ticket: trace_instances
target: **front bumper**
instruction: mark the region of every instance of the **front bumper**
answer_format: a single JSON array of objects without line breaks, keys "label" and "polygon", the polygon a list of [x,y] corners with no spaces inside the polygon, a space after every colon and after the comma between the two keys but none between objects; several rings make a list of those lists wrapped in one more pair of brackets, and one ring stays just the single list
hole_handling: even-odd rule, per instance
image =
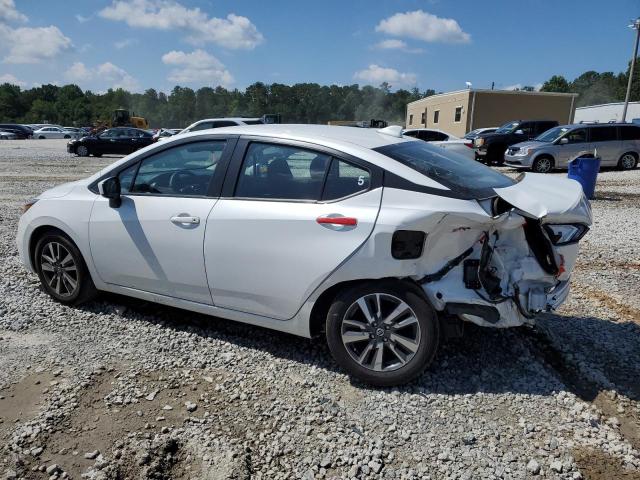
[{"label": "front bumper", "polygon": [[75,153],[75,144],[71,143],[67,143],[67,152],[70,153]]},{"label": "front bumper", "polygon": [[504,156],[506,165],[518,168],[530,168],[533,162],[531,156],[529,155],[520,156],[516,155],[510,155],[506,152]]}]

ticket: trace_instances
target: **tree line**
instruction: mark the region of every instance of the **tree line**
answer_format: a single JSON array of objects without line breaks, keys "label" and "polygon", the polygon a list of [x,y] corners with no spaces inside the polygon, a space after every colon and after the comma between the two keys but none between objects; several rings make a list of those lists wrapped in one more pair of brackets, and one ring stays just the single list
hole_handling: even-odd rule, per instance
[{"label": "tree line", "polygon": [[[336,85],[324,86],[314,83],[300,83],[292,85],[256,82],[244,90],[204,87],[196,90],[176,85],[169,94],[151,88],[142,93],[132,93],[122,89],[111,89],[104,93],[94,93],[72,84],[63,86],[47,85],[26,89],[7,83],[0,85],[0,122],[39,123],[55,123],[67,126],[89,126],[100,120],[109,120],[116,108],[124,108],[148,119],[152,127],[182,128],[197,120],[205,118],[236,116],[259,117],[267,113],[280,113],[283,122],[324,124],[331,120],[359,120],[382,119],[395,123],[404,123],[406,103],[437,93],[432,88],[422,92],[416,88],[392,90],[387,82],[378,87],[353,85],[340,86]],[[624,100],[629,73],[629,65],[624,73],[587,71],[571,81],[560,75],[554,75],[542,85],[541,90],[551,92],[573,92],[579,94],[576,105],[581,106],[620,101]],[[640,101],[640,67],[634,73],[631,101]],[[533,90],[532,86],[522,90]]]},{"label": "tree line", "polygon": [[26,123],[53,123],[69,126],[89,126],[100,120],[109,120],[116,108],[124,108],[148,119],[152,127],[182,128],[199,119],[221,117],[259,117],[268,113],[280,113],[284,123],[315,123],[324,124],[331,120],[360,120],[383,119],[393,122],[404,122],[406,103],[434,94],[434,89],[421,92],[417,89],[391,91],[391,86],[385,83],[377,87],[353,85],[343,86],[323,86],[313,83],[287,85],[276,83],[268,85],[257,81],[244,90],[205,87],[195,90],[187,87],[175,86],[168,95],[150,88],[143,93],[132,93],[122,89],[111,89],[100,95],[72,84],[63,86],[46,85],[24,90],[17,86],[6,83],[0,86],[0,121]]}]

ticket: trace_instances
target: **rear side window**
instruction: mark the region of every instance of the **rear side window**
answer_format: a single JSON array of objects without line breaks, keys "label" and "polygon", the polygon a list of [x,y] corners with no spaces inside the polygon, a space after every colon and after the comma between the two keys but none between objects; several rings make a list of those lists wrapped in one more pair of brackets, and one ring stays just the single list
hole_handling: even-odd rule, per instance
[{"label": "rear side window", "polygon": [[620,140],[640,140],[640,127],[630,126],[619,126],[620,132]]},{"label": "rear side window", "polygon": [[374,150],[395,160],[415,170],[457,193],[467,198],[484,198],[494,195],[493,188],[506,187],[515,184],[514,180],[478,162],[469,159],[462,155],[449,152],[441,148],[422,142],[406,141],[381,147]]},{"label": "rear side window", "polygon": [[316,200],[320,198],[325,177],[331,161],[331,157],[325,154],[291,146],[259,143],[251,143],[247,149],[236,187],[235,196],[246,198],[303,200]]},{"label": "rear side window", "polygon": [[371,182],[370,172],[363,168],[338,159],[334,159],[331,164],[327,177],[322,197],[322,200],[334,200],[355,194],[369,189]]},{"label": "rear side window", "polygon": [[616,127],[612,126],[613,127],[593,127],[589,130],[591,130],[591,141],[594,142],[613,141],[617,139],[616,131]]}]

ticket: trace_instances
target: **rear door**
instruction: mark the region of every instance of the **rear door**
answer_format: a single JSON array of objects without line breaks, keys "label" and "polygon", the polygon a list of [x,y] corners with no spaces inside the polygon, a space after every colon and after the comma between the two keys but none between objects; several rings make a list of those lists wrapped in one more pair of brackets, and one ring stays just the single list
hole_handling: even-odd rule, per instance
[{"label": "rear door", "polygon": [[617,133],[617,127],[614,125],[608,126],[590,126],[590,138],[592,146],[596,155],[601,158],[601,165],[608,166],[614,166],[618,164],[621,142],[618,138]]},{"label": "rear door", "polygon": [[359,160],[303,143],[256,139],[244,139],[239,142],[223,191],[223,195],[209,215],[204,246],[206,270],[214,304],[221,307],[283,320],[293,317],[308,297],[323,280],[365,242],[373,229],[382,197],[382,171]]}]

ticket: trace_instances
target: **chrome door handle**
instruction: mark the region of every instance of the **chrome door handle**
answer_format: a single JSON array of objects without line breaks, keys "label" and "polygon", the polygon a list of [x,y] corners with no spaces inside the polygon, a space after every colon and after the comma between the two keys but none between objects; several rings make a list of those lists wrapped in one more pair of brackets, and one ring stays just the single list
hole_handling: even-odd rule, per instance
[{"label": "chrome door handle", "polygon": [[187,216],[177,215],[179,216],[174,216],[170,219],[172,223],[177,224],[199,224],[200,222],[200,218],[196,216]]}]

